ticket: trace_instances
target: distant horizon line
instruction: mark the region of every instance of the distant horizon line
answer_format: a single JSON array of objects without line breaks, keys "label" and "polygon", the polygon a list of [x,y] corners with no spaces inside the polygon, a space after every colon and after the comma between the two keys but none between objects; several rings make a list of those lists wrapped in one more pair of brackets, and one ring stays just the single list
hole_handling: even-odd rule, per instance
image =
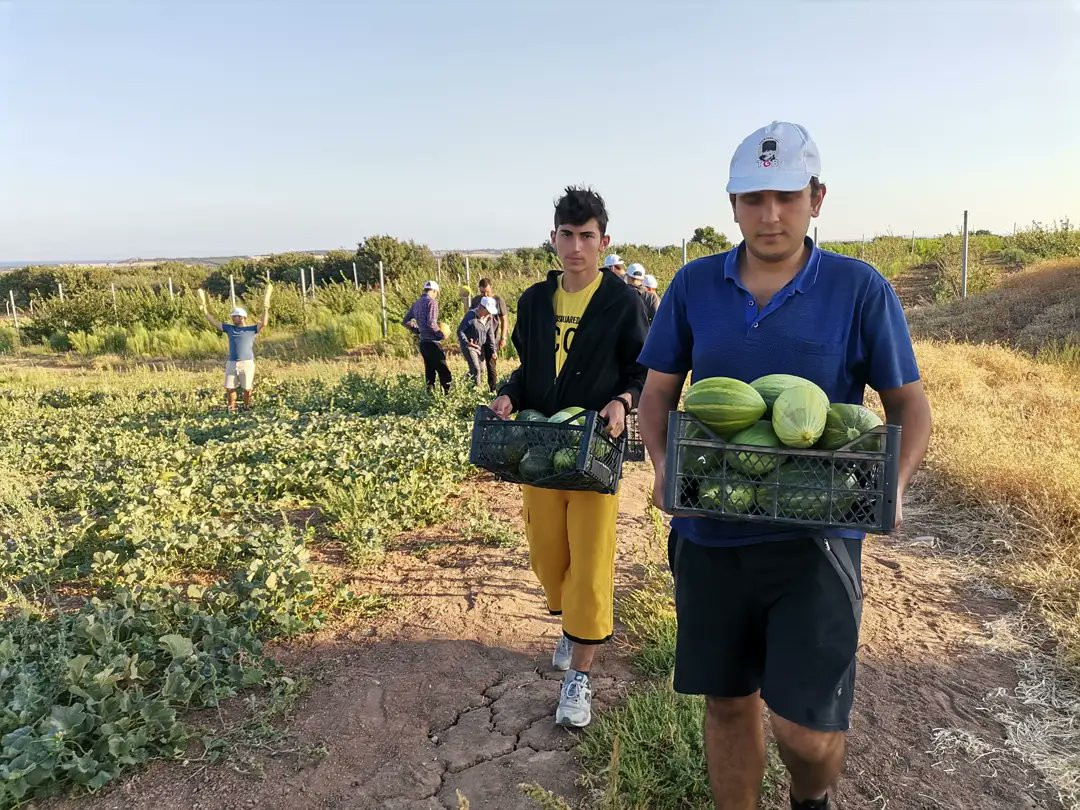
[{"label": "distant horizon line", "polygon": [[[330,248],[286,250],[252,254],[223,254],[196,256],[162,256],[149,258],[131,257],[120,259],[66,259],[0,260],[0,268],[11,269],[32,266],[58,266],[67,265],[90,266],[121,266],[139,264],[156,264],[170,261],[207,264],[220,263],[236,259],[260,260],[285,253],[306,253],[315,256],[325,255],[334,250],[348,250],[343,248]],[[497,255],[517,250],[523,247],[537,247],[537,245],[519,245],[514,247],[461,249],[457,248],[431,249],[435,256],[454,254],[477,256]],[[825,241],[844,243],[868,241],[863,238],[829,239]],[[897,236],[907,239],[913,237],[896,234],[879,234],[870,238]],[[952,232],[928,237],[916,234],[913,238],[940,238]],[[630,242],[614,243],[613,248],[622,245],[635,245],[640,243]],[[655,249],[680,245],[646,245]]]}]

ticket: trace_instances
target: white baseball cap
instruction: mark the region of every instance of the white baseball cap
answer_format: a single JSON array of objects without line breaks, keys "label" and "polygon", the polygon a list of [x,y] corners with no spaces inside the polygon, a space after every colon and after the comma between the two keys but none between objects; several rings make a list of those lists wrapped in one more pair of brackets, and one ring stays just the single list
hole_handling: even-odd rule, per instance
[{"label": "white baseball cap", "polygon": [[247,317],[247,312],[244,308],[240,307],[236,307],[230,312],[230,317],[237,316],[243,317]]},{"label": "white baseball cap", "polygon": [[633,278],[644,278],[645,274],[645,269],[643,265],[639,263],[632,263],[627,269],[627,275]]},{"label": "white baseball cap", "polygon": [[644,275],[643,284],[644,287],[652,289],[656,289],[658,285],[657,280],[654,275]]},{"label": "white baseball cap", "polygon": [[604,265],[605,268],[610,268],[617,265],[625,265],[625,261],[617,254],[612,253],[605,258]]},{"label": "white baseball cap", "polygon": [[486,309],[490,315],[499,315],[498,303],[494,297],[485,296],[480,299],[480,305]]},{"label": "white baseball cap", "polygon": [[439,291],[440,287],[437,281],[429,280],[424,283],[423,290],[430,290]]},{"label": "white baseball cap", "polygon": [[776,121],[757,130],[742,141],[731,159],[727,193],[735,194],[763,191],[798,191],[808,186],[812,177],[820,177],[821,167],[819,150],[806,129],[798,124]]}]

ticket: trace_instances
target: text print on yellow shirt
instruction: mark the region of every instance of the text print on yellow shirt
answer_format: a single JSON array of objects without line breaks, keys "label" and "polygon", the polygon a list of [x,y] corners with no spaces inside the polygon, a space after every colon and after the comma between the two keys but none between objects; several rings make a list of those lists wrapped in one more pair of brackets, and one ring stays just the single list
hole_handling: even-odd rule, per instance
[{"label": "text print on yellow shirt", "polygon": [[598,274],[596,278],[586,287],[580,291],[571,293],[564,290],[561,276],[554,296],[555,326],[555,375],[560,373],[571,348],[580,321],[593,295],[600,285],[602,274]]}]

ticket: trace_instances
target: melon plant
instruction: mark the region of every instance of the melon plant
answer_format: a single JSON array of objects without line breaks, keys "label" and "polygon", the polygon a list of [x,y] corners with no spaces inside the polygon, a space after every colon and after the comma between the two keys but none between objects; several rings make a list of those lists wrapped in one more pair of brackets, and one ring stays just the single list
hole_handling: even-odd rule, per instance
[{"label": "melon plant", "polygon": [[[860,405],[843,403],[834,403],[829,409],[826,419],[825,427],[818,445],[821,449],[834,450],[844,446],[883,424],[881,419],[872,411]],[[847,449],[870,451],[879,451],[883,449],[883,436],[879,434],[872,434]]]},{"label": "melon plant", "polygon": [[701,380],[691,385],[687,392],[684,403],[685,410],[716,432],[729,435],[757,422],[765,413],[766,405],[760,394],[745,382],[728,377],[714,377]]},{"label": "melon plant", "polygon": [[[724,452],[724,457],[729,467],[747,476],[760,476],[768,474],[781,464],[786,456],[776,453],[758,453],[742,450],[729,450]],[[737,433],[729,439],[732,444],[757,446],[768,448],[777,448],[783,446],[768,420],[761,420]]]},{"label": "melon plant", "polygon": [[828,400],[822,396],[820,392],[805,386],[797,386],[786,389],[778,396],[774,403],[772,415],[772,426],[779,440],[785,445],[796,448],[810,448],[820,438],[824,430],[829,408]]},{"label": "melon plant", "polygon": [[779,395],[789,388],[803,386],[809,387],[817,391],[824,400],[828,403],[828,398],[824,391],[812,381],[794,375],[784,374],[769,374],[750,382],[750,386],[756,390],[762,397],[766,404],[767,409],[766,413],[770,414],[775,401]]}]

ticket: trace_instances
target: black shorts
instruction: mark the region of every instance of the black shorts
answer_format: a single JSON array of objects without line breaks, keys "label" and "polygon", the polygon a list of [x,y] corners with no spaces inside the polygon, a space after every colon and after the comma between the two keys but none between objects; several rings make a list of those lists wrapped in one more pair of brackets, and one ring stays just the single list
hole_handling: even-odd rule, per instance
[{"label": "black shorts", "polygon": [[737,698],[758,692],[773,713],[805,727],[822,731],[847,731],[852,702],[862,604],[860,540],[824,540],[804,539],[766,542],[730,548],[716,548],[699,545],[672,531],[667,553],[675,582],[675,597],[678,622],[674,688],[678,693]]}]

